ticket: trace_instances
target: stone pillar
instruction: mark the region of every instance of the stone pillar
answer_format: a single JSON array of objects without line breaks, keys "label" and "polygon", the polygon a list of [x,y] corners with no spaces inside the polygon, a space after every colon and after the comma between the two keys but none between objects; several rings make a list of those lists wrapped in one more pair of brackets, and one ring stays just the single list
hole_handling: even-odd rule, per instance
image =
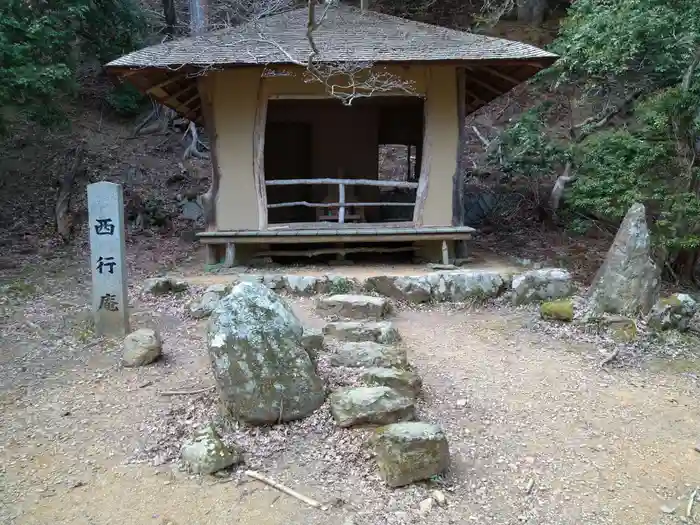
[{"label": "stone pillar", "polygon": [[122,189],[119,184],[107,182],[98,182],[87,186],[92,278],[92,309],[94,317],[95,330],[98,335],[114,335],[123,336],[129,332],[128,304],[126,275],[124,210]]}]

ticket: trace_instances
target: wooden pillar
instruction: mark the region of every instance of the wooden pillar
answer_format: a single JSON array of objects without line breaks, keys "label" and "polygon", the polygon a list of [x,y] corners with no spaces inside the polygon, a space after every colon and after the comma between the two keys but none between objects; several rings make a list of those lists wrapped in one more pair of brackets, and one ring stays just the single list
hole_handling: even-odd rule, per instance
[{"label": "wooden pillar", "polygon": [[[465,130],[464,130],[466,115],[466,72],[464,68],[458,68],[456,73],[457,89],[457,103],[458,141],[453,190],[453,217],[452,222],[454,226],[464,226],[465,216],[464,202],[465,182],[464,164],[465,144]],[[465,257],[466,252],[465,241],[459,240],[455,242],[455,254],[457,258]]]}]

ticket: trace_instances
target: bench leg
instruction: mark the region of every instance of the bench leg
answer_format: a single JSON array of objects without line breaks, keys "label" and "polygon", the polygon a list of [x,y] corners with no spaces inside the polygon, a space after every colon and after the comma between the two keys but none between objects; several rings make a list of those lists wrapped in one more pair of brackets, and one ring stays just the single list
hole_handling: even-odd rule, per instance
[{"label": "bench leg", "polygon": [[216,255],[216,244],[206,244],[206,265],[211,266],[215,265],[218,263]]},{"label": "bench leg", "polygon": [[449,256],[449,247],[447,241],[442,241],[442,264],[447,265],[451,264],[450,263]]},{"label": "bench leg", "polygon": [[225,257],[223,267],[230,268],[234,266],[236,262],[236,252],[234,243],[227,243],[226,248]]}]

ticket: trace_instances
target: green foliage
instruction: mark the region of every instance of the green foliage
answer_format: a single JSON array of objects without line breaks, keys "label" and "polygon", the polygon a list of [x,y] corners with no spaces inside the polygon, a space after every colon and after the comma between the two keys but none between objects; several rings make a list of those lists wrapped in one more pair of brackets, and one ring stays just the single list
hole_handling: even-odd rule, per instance
[{"label": "green foliage", "polygon": [[20,118],[46,120],[45,116],[55,114],[63,96],[72,94],[76,86],[76,72],[82,62],[95,59],[103,63],[138,46],[145,28],[145,19],[133,0],[48,0],[40,2],[29,0],[3,0],[0,4],[0,100],[0,127],[8,126],[8,122]]},{"label": "green foliage", "polygon": [[559,36],[552,50],[562,56],[553,70],[559,74],[560,81],[581,83],[589,92],[601,93],[620,83],[633,83],[640,87],[670,86],[679,81],[700,43],[700,3],[696,0],[578,0],[572,4]]},{"label": "green foliage", "polygon": [[552,140],[547,134],[545,121],[546,113],[549,107],[546,103],[524,113],[517,122],[508,128],[501,134],[499,143],[500,149],[489,152],[489,161],[499,163],[501,170],[512,178],[519,176],[530,178],[551,176],[558,165],[566,162],[568,156],[567,147]]},{"label": "green foliage", "polygon": [[148,99],[134,87],[130,84],[120,84],[114,88],[111,92],[107,94],[105,100],[109,107],[113,109],[118,114],[124,116],[133,116],[138,114],[143,110],[144,106]]}]

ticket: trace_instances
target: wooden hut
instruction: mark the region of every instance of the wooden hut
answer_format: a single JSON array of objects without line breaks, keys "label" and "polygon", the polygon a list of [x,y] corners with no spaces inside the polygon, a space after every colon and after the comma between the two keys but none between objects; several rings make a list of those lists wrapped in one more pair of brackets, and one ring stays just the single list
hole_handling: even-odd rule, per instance
[{"label": "wooden hut", "polygon": [[[205,126],[210,142],[213,171],[207,230],[198,236],[207,245],[210,263],[225,260],[229,265],[257,254],[287,254],[383,250],[418,250],[431,259],[448,261],[456,241],[470,238],[474,230],[461,224],[461,148],[464,117],[554,62],[557,56],[526,44],[448,29],[349,7],[332,7],[312,37],[319,53],[313,63],[323,71],[314,77],[305,66],[312,50],[307,35],[308,11],[304,8],[194,37],[179,39],[133,52],[108,64],[105,68],[185,117]],[[387,145],[404,147],[405,172],[386,178],[378,169],[380,152]]]}]

